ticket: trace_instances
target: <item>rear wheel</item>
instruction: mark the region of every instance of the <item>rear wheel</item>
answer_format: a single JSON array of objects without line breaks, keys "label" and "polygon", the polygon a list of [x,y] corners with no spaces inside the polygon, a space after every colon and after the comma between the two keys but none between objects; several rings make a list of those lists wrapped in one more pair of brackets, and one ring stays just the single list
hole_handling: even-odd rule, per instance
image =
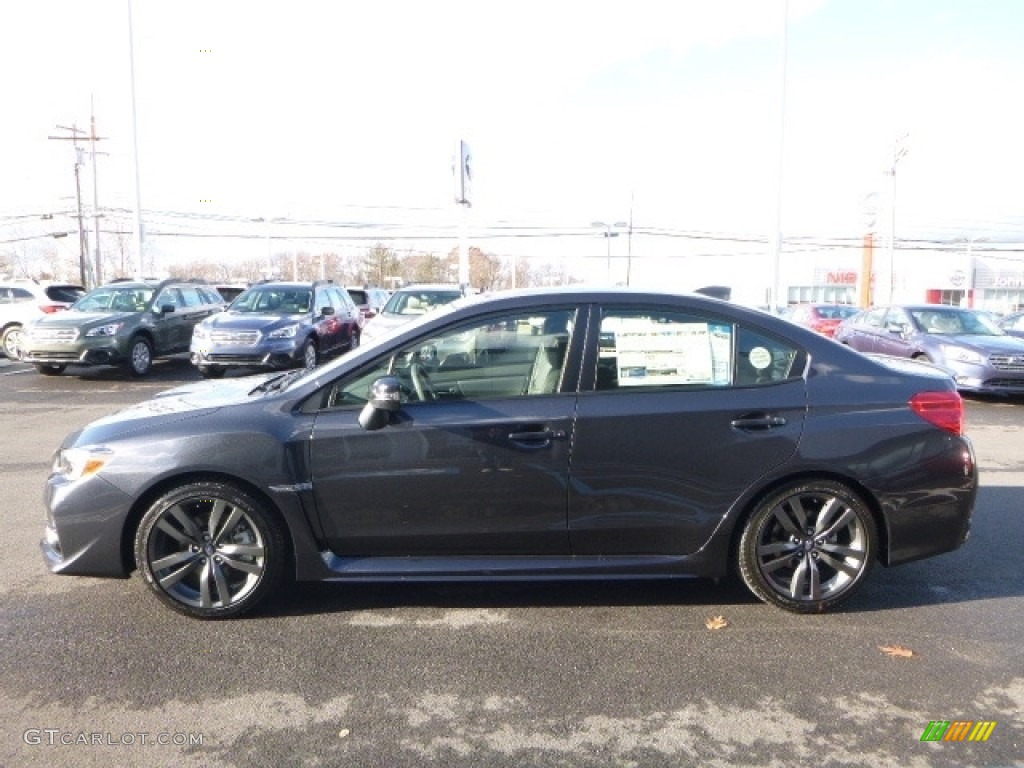
[{"label": "rear wheel", "polygon": [[137,336],[131,339],[129,347],[129,354],[127,367],[132,376],[141,377],[149,373],[152,366],[153,354],[151,343],[144,336]]},{"label": "rear wheel", "polygon": [[147,584],[159,600],[176,611],[196,618],[213,619],[233,617],[252,610],[275,590],[284,573],[285,541],[280,524],[264,505],[236,486],[218,482],[197,482],[180,486],[163,495],[144,514],[136,534],[134,548],[136,563]]},{"label": "rear wheel", "polygon": [[745,524],[739,544],[738,559],[740,573],[748,588],[761,599],[790,611],[802,613],[827,611],[850,597],[866,578],[877,556],[877,529],[870,511],[857,494],[843,484],[828,479],[793,484],[776,492],[759,503]]},{"label": "rear wheel", "polygon": [[22,335],[22,329],[21,325],[11,325],[5,329],[0,337],[0,348],[9,359],[15,360],[20,359],[20,351]]}]

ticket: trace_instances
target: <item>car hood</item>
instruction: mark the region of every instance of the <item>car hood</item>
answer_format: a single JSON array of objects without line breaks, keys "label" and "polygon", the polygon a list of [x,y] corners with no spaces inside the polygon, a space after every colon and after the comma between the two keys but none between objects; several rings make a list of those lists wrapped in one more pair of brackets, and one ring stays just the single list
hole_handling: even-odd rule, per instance
[{"label": "car hood", "polygon": [[266,380],[283,375],[277,372],[263,375],[248,376],[214,381],[201,381],[164,391],[147,400],[92,422],[83,432],[80,442],[99,443],[114,437],[122,437],[135,432],[148,431],[163,425],[206,416],[219,410],[223,407],[252,401],[251,392]]},{"label": "car hood", "polygon": [[363,334],[369,333],[375,339],[385,336],[395,329],[405,325],[414,320],[425,316],[423,315],[404,315],[379,313],[370,321],[364,326]]},{"label": "car hood", "polygon": [[1024,354],[1024,340],[1010,336],[989,336],[973,334],[953,334],[951,335],[934,335],[930,337],[934,343],[954,346],[979,352],[984,354],[988,354],[1001,352],[1009,354]]},{"label": "car hood", "polygon": [[254,313],[240,313],[229,310],[214,315],[203,321],[203,326],[210,330],[235,331],[270,330],[278,327],[303,321],[307,316],[306,314],[274,315]]},{"label": "car hood", "polygon": [[33,322],[33,327],[61,329],[68,328],[88,328],[136,318],[139,313],[135,312],[82,312],[74,310],[66,310],[41,316]]}]

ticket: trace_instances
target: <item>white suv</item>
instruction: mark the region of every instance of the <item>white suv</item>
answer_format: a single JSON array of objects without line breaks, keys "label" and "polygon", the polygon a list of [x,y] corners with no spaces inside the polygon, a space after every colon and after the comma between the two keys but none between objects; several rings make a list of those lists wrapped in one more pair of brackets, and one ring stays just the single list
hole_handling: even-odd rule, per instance
[{"label": "white suv", "polygon": [[42,315],[64,310],[85,293],[85,289],[78,285],[63,283],[50,283],[29,279],[14,279],[0,282],[0,351],[10,359],[18,359],[21,340],[22,327],[30,321]]}]

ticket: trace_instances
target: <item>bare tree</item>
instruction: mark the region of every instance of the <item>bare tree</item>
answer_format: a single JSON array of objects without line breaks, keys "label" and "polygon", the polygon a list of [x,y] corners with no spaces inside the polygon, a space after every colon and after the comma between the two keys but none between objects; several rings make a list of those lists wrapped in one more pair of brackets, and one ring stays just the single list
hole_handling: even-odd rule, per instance
[{"label": "bare tree", "polygon": [[358,274],[356,276],[355,282],[366,285],[381,286],[388,286],[393,284],[400,271],[400,261],[398,255],[390,248],[378,242],[367,251]]}]

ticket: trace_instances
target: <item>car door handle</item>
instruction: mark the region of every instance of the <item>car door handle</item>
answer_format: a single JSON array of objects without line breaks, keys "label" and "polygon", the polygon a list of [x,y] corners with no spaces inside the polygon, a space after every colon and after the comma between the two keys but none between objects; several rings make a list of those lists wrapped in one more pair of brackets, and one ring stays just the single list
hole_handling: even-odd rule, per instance
[{"label": "car door handle", "polygon": [[566,430],[537,429],[513,432],[509,434],[509,440],[519,444],[524,447],[535,448],[541,448],[549,446],[553,440],[557,440],[566,439],[567,435]]},{"label": "car door handle", "polygon": [[767,430],[786,425],[787,422],[785,418],[778,416],[763,415],[759,416],[751,416],[741,417],[733,420],[729,423],[733,428],[741,430]]}]

